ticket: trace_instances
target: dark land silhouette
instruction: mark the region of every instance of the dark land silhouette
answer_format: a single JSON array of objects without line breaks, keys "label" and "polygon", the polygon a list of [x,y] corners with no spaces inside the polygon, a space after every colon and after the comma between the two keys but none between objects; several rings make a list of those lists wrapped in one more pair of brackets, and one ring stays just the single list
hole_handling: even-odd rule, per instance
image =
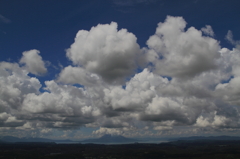
[{"label": "dark land silhouette", "polygon": [[[21,159],[25,158],[44,159],[60,159],[64,158],[85,159],[147,159],[157,158],[176,159],[220,159],[235,159],[240,158],[240,141],[238,137],[233,137],[224,136],[220,137],[197,137],[179,138],[175,141],[168,142],[155,144],[151,143],[137,143],[137,142],[129,144],[83,144],[79,143],[75,144],[58,144],[54,142],[8,142],[4,141],[0,142],[0,158],[15,159],[13,158]],[[109,135],[98,139],[106,138],[105,137],[109,138]]]}]

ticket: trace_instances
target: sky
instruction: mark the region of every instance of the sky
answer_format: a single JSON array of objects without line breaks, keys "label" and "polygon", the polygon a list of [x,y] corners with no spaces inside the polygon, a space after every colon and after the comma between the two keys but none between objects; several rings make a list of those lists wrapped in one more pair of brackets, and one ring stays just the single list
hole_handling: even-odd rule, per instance
[{"label": "sky", "polygon": [[38,137],[76,140],[101,136],[105,134],[120,135],[128,137],[161,137],[227,135],[239,136],[240,132],[240,15],[239,7],[240,1],[236,0],[170,0],[90,0],[86,1],[76,0],[67,1],[51,0],[0,0],[0,136],[9,135],[20,137]]}]

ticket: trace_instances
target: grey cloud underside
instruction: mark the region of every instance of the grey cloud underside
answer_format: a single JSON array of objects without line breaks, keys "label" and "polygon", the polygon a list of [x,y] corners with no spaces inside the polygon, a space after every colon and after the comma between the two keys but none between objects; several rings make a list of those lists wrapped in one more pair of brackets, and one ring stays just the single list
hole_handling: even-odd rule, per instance
[{"label": "grey cloud underside", "polygon": [[[37,50],[25,51],[19,63],[0,62],[0,128],[13,128],[21,130],[32,130],[49,128],[72,129],[84,126],[89,127],[101,127],[92,134],[112,133],[117,134],[139,130],[147,131],[152,129],[163,133],[176,127],[185,126],[202,129],[206,128],[213,129],[236,129],[240,127],[239,115],[240,97],[240,51],[236,48],[231,50],[221,47],[218,41],[213,38],[214,34],[212,27],[208,25],[200,30],[191,27],[186,29],[186,21],[181,17],[174,17],[168,16],[164,22],[158,24],[155,34],[151,36],[147,42],[148,47],[140,49],[136,36],[125,29],[117,30],[117,24],[113,22],[109,24],[99,24],[88,31],[80,30],[77,34],[74,42],[67,51],[67,57],[72,61],[72,65],[63,68],[55,80],[45,81],[44,93],[39,90],[43,86],[36,77],[32,77],[27,74],[42,75],[47,72],[45,63]],[[144,68],[142,72],[135,72],[140,66]],[[77,87],[73,84],[79,84],[85,87]]]}]

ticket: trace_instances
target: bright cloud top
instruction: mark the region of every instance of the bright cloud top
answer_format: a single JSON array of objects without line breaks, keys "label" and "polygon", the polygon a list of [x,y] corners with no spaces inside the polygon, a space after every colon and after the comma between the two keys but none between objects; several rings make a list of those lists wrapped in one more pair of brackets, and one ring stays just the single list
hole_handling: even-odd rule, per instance
[{"label": "bright cloud top", "polygon": [[96,27],[92,27],[90,31],[80,30],[75,37],[75,41],[67,51],[67,57],[75,64],[84,68],[88,71],[99,75],[108,82],[113,82],[124,81],[126,77],[133,74],[137,67],[137,59],[140,54],[140,50],[139,46],[136,42],[137,39],[134,34],[130,33],[125,29],[117,30],[117,23],[113,22],[110,25],[106,24],[104,25],[100,24]]},{"label": "bright cloud top", "polygon": [[[188,28],[185,32],[186,23],[183,18],[179,17],[172,17],[168,16],[164,23],[159,23],[156,31],[155,35],[151,36],[147,42],[151,52],[153,51],[156,55],[156,59],[152,61],[156,66],[156,73],[167,76],[176,77],[192,77],[205,71],[216,68],[216,60],[220,54],[218,52],[220,47],[215,39],[208,37],[202,36],[202,32],[192,27]],[[206,32],[206,30],[203,31]]]},{"label": "bright cloud top", "polygon": [[[117,23],[101,24],[91,28],[90,31],[80,30],[77,34],[74,42],[67,51],[67,56],[73,63],[66,67],[53,79],[45,82],[44,88],[36,77],[30,77],[29,73],[36,75],[44,75],[47,71],[45,63],[37,50],[24,51],[19,63],[0,62],[0,126],[4,129],[27,130],[35,131],[44,130],[39,132],[43,134],[55,129],[76,129],[82,127],[92,127],[99,130],[92,131],[94,135],[108,133],[130,135],[132,136],[174,134],[184,133],[180,127],[185,127],[189,134],[204,130],[209,131],[219,130],[226,131],[237,131],[240,126],[239,108],[240,104],[239,95],[240,91],[240,52],[237,48],[232,50],[221,48],[220,42],[215,39],[213,30],[209,24],[200,30],[192,27],[186,29],[186,21],[181,17],[174,17],[168,16],[164,22],[159,23],[155,34],[148,39],[146,48],[142,48],[138,45],[136,36],[125,29],[118,30]],[[137,71],[141,65],[142,71]],[[228,39],[232,37],[229,32]],[[81,87],[74,85],[79,83]],[[41,87],[45,91],[40,91]]]}]

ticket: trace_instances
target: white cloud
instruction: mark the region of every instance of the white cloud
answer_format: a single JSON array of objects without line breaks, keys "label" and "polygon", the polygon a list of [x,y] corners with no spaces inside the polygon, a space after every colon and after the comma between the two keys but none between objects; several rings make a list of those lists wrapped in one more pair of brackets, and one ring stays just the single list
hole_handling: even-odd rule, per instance
[{"label": "white cloud", "polygon": [[240,101],[239,97],[240,91],[240,77],[236,77],[232,79],[231,79],[229,83],[219,84],[216,86],[216,94],[220,97],[225,101],[232,105],[236,105],[240,106]]},{"label": "white cloud", "polygon": [[220,83],[216,85],[215,89],[215,93],[218,98],[222,99],[226,102],[232,105],[236,105],[240,106],[240,102],[239,98],[240,88],[240,52],[238,49],[234,49],[231,51],[225,48],[224,48],[220,51],[223,58],[224,59],[222,63],[224,67],[229,73],[229,78],[230,78],[231,75],[231,79],[228,80],[230,81],[225,83]]},{"label": "white cloud", "polygon": [[99,77],[95,74],[93,74],[80,67],[78,67],[66,66],[61,72],[59,76],[58,81],[61,82],[68,84],[82,84],[80,85],[88,86],[95,85],[99,79]]},{"label": "white cloud", "polygon": [[157,126],[152,129],[156,130],[172,130],[172,127],[166,126]]},{"label": "white cloud", "polygon": [[[46,126],[49,127],[70,128],[79,127],[84,125],[95,121],[95,118],[101,114],[99,108],[93,104],[92,100],[93,100],[87,92],[85,92],[83,88],[78,88],[73,86],[67,85],[59,85],[53,81],[46,81],[45,83],[47,92],[44,92],[40,94],[36,94],[32,93],[27,94],[22,104],[23,105],[22,110],[30,119],[36,120],[45,122],[45,127]],[[45,121],[50,121],[46,122]]]},{"label": "white cloud", "polygon": [[211,105],[211,102],[192,97],[185,98],[177,97],[179,98],[161,97],[155,97],[145,110],[145,112],[141,113],[140,119],[146,121],[154,121],[158,122],[167,121],[174,121],[173,124],[176,125],[190,125],[194,124],[198,116],[205,110],[207,106]]},{"label": "white cloud", "polygon": [[122,135],[123,133],[124,132],[120,130],[122,129],[115,129],[117,128],[113,129],[105,128],[100,127],[98,130],[94,131],[93,130],[93,134],[100,135],[108,134],[115,135]]},{"label": "white cloud", "polygon": [[160,75],[175,77],[186,78],[193,77],[205,71],[211,70],[216,68],[216,60],[220,57],[218,52],[220,48],[219,42],[212,38],[203,36],[201,32],[193,27],[191,27],[184,31],[186,24],[185,20],[181,17],[174,17],[168,16],[164,23],[159,23],[157,29],[155,35],[151,36],[147,42],[149,48],[157,53],[159,57],[150,62],[154,63],[156,67],[154,71]]},{"label": "white cloud", "polygon": [[46,128],[47,129],[42,129],[41,132],[44,133],[48,133],[52,131],[52,129]]},{"label": "white cloud", "polygon": [[23,56],[20,60],[21,65],[22,64],[25,64],[26,69],[31,73],[37,75],[42,75],[46,73],[47,71],[47,69],[46,69],[44,61],[43,61],[41,56],[39,54],[41,53],[37,50],[31,50],[23,52]]},{"label": "white cloud", "polygon": [[120,86],[115,86],[104,89],[105,96],[104,97],[104,102],[108,104],[113,110],[120,111],[129,111],[144,110],[148,103],[152,101],[152,100],[156,95],[156,94],[155,90],[157,86],[162,85],[166,85],[169,81],[165,78],[164,78],[157,76],[150,72],[146,69],[144,69],[141,73],[137,74],[126,84],[126,88],[124,89]]},{"label": "white cloud", "polygon": [[138,56],[140,56],[140,50],[139,46],[136,42],[137,38],[131,33],[130,33],[125,29],[117,30],[117,23],[113,22],[110,24],[106,24],[104,25],[100,24],[95,27],[92,27],[90,31],[82,30],[79,31],[76,36],[75,41],[67,51],[67,57],[75,64],[82,67],[88,71],[100,75],[105,81],[113,83],[117,83],[122,82],[128,77],[132,75],[137,68],[137,64]]},{"label": "white cloud", "polygon": [[195,125],[201,127],[211,127],[216,129],[220,127],[229,127],[231,124],[233,127],[237,126],[235,121],[231,119],[221,115],[217,115],[215,111],[212,116],[208,117],[199,116],[199,118],[197,120]]},{"label": "white cloud", "polygon": [[15,63],[0,62],[0,107],[0,111],[7,111],[9,107],[16,109],[18,109],[21,105],[21,103],[27,93],[39,93],[39,89],[41,86],[39,80],[33,77],[29,77],[27,71],[19,67],[19,65]]}]

